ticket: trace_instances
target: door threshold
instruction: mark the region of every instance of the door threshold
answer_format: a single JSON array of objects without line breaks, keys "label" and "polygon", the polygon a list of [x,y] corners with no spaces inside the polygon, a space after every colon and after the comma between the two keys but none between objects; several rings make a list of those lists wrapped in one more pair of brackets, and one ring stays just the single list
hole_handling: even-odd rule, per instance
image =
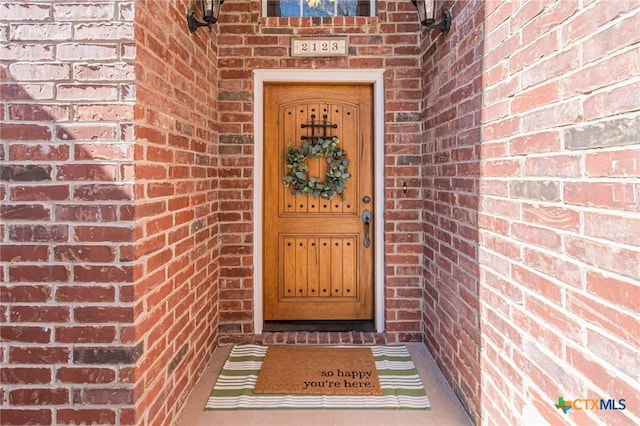
[{"label": "door threshold", "polygon": [[265,321],[263,328],[263,332],[298,331],[338,332],[347,332],[351,331],[368,332],[375,332],[376,328],[373,320],[345,320],[341,321],[329,320],[316,320],[314,321]]}]

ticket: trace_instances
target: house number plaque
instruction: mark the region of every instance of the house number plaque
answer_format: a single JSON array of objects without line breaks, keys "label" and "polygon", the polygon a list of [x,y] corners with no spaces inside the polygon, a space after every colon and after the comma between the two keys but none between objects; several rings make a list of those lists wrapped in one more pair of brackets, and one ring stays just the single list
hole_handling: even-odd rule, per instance
[{"label": "house number plaque", "polygon": [[291,56],[298,57],[321,57],[342,56],[346,56],[348,51],[348,42],[347,37],[300,37],[298,38],[293,38],[291,42]]}]

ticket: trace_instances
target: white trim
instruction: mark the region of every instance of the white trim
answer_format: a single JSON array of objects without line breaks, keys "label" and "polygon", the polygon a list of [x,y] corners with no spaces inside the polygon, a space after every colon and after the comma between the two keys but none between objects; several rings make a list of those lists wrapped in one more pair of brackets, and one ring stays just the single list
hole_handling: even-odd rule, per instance
[{"label": "white trim", "polygon": [[332,69],[316,70],[279,69],[275,70],[254,70],[254,231],[254,334],[261,334],[264,322],[262,277],[263,261],[262,255],[263,251],[263,163],[264,159],[263,132],[264,84],[270,82],[306,82],[310,83],[331,82],[372,83],[374,111],[373,123],[374,129],[374,231],[375,265],[374,278],[375,282],[374,297],[375,326],[377,332],[383,332],[385,323],[384,272],[384,97],[384,69]]}]

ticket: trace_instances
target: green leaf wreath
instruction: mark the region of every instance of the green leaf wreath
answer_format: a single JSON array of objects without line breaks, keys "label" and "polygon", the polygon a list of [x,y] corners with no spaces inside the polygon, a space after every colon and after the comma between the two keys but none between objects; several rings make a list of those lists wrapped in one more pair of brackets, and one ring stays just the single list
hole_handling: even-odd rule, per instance
[{"label": "green leaf wreath", "polygon": [[[320,197],[329,200],[338,195],[344,199],[345,181],[351,176],[348,172],[349,161],[344,150],[337,147],[340,140],[336,137],[329,138],[318,138],[316,142],[312,143],[305,141],[302,146],[293,148],[290,141],[288,145],[290,149],[286,156],[286,164],[289,172],[283,179],[284,187],[290,187],[293,195],[309,194],[316,198]],[[307,160],[318,157],[325,157],[328,164],[325,180],[315,177],[309,177]]]}]

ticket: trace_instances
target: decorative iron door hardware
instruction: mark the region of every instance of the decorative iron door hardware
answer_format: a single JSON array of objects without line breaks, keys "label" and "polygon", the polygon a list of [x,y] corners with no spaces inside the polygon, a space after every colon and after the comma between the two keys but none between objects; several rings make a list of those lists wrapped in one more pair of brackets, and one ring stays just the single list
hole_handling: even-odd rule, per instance
[{"label": "decorative iron door hardware", "polygon": [[[309,140],[312,142],[314,142],[321,138],[324,139],[332,138],[333,136],[327,134],[327,129],[330,128],[337,129],[339,125],[328,122],[328,115],[324,113],[322,122],[315,122],[316,115],[312,113],[310,122],[305,124],[301,124],[301,128],[309,128],[311,131],[311,136],[307,136],[305,135],[301,136],[301,140]],[[316,135],[316,130],[317,128],[322,130],[322,135]]]}]

